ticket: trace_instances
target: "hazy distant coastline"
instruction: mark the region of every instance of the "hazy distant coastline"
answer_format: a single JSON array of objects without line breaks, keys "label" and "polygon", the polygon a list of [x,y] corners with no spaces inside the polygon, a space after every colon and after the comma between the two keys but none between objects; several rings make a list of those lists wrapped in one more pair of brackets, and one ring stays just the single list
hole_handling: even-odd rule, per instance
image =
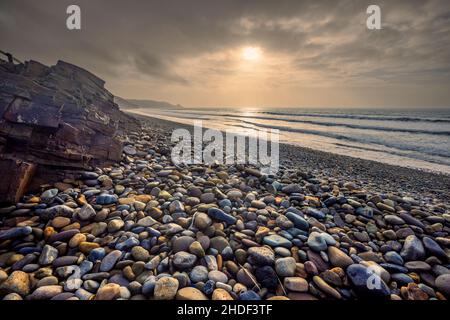
[{"label": "hazy distant coastline", "polygon": [[184,107],[179,104],[173,104],[165,101],[161,101],[144,99],[126,99],[121,97],[115,96],[114,98],[114,102],[117,103],[122,110],[135,109],[140,109],[138,108],[147,109],[157,108],[170,109],[178,109]]}]

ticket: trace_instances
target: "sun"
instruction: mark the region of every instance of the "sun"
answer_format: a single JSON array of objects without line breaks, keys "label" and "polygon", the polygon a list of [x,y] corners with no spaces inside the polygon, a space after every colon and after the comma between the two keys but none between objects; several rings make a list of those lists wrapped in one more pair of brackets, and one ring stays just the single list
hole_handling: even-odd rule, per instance
[{"label": "sun", "polygon": [[248,61],[256,61],[260,60],[262,56],[262,52],[260,48],[258,47],[245,47],[244,49],[243,47],[242,55],[243,59],[247,60]]}]

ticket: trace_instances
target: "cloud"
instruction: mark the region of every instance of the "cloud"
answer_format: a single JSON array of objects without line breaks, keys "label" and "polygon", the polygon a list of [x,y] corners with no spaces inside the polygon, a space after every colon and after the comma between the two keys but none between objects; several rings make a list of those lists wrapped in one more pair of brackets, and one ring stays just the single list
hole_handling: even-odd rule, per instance
[{"label": "cloud", "polygon": [[[0,27],[1,49],[11,51],[21,59],[34,59],[50,64],[59,59],[66,60],[84,67],[104,78],[111,89],[122,95],[152,98],[186,100],[188,104],[199,104],[210,99],[215,93],[219,103],[229,103],[230,98],[219,101],[226,90],[243,94],[254,93],[256,89],[272,91],[274,102],[279,94],[292,94],[294,102],[300,87],[337,87],[372,86],[378,88],[399,86],[426,86],[427,94],[450,79],[450,8],[447,0],[421,0],[377,1],[382,10],[382,31],[368,31],[365,25],[367,16],[365,9],[374,1],[346,0],[341,1],[259,0],[200,0],[196,1],[156,0],[145,1],[131,0],[124,2],[78,0],[82,13],[82,31],[70,31],[65,28],[65,10],[72,1],[30,0],[2,0],[0,4]],[[258,46],[264,51],[264,61],[252,71],[240,66],[238,51],[244,46]],[[441,95],[443,104],[449,104],[450,97]],[[201,96],[206,90],[208,99]]]},{"label": "cloud", "polygon": [[131,58],[135,68],[135,71],[142,73],[151,77],[159,78],[166,81],[179,83],[182,84],[188,84],[187,80],[181,77],[171,70],[170,66],[170,62],[165,61],[159,57],[150,53],[146,52],[142,52],[138,54],[134,54]]}]

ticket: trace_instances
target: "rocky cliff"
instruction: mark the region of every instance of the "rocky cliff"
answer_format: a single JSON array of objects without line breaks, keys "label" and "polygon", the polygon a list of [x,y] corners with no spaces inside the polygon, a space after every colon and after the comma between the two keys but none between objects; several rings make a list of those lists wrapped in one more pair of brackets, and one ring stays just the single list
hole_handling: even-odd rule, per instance
[{"label": "rocky cliff", "polygon": [[52,178],[60,179],[80,170],[120,160],[122,152],[122,144],[119,135],[125,130],[137,128],[139,124],[137,120],[121,112],[111,93],[105,89],[103,80],[81,68],[59,60],[56,65],[49,67],[35,61],[30,61],[23,64],[15,64],[0,60],[0,175],[3,181],[0,185],[0,201],[18,201],[24,192],[44,181],[51,182]]}]

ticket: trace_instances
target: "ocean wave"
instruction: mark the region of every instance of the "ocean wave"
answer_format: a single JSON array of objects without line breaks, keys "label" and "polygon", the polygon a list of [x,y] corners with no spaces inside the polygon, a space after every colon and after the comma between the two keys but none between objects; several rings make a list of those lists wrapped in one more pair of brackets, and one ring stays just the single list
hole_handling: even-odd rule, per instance
[{"label": "ocean wave", "polygon": [[310,113],[291,113],[283,112],[265,111],[261,111],[260,114],[279,115],[297,116],[310,117],[337,118],[348,119],[371,120],[391,121],[408,122],[420,122],[443,123],[450,123],[450,118],[445,118],[441,119],[435,118],[425,118],[415,117],[395,116],[373,115],[360,115],[338,114],[332,114]]},{"label": "ocean wave", "polygon": [[[191,119],[194,118],[200,118],[200,120],[206,120],[207,118],[201,118],[206,116],[225,117],[237,119],[252,119],[269,120],[308,124],[319,125],[330,127],[343,127],[352,129],[373,130],[391,132],[397,132],[419,134],[439,135],[450,136],[450,131],[446,131],[403,128],[398,128],[382,126],[376,126],[345,123],[325,122],[313,120],[309,120],[290,118],[270,118],[262,116],[250,115],[248,116],[225,113],[210,113],[206,112],[204,113],[184,112],[183,117]],[[343,116],[333,118],[360,119],[365,119],[370,117],[358,115],[341,115]],[[266,114],[289,115],[281,112],[260,112]],[[310,117],[321,117],[325,118],[325,115],[315,114],[311,114]],[[380,120],[378,121],[387,120],[384,118],[376,118],[374,117],[369,120]],[[435,119],[436,121],[445,122],[444,119]],[[422,120],[432,122],[431,119],[420,119]],[[297,114],[293,114],[289,116],[304,116]],[[447,120],[450,124],[450,119]]]},{"label": "ocean wave", "polygon": [[[251,119],[270,120],[309,124],[325,126],[330,127],[341,127],[353,129],[369,130],[373,130],[391,132],[401,132],[405,133],[426,134],[437,135],[450,136],[450,131],[447,131],[416,129],[398,128],[375,126],[346,123],[325,122],[312,120],[308,120],[288,118],[270,118],[262,116],[249,115],[222,113],[223,114],[205,112],[200,114],[191,112],[185,112],[184,116],[191,119],[200,117],[208,115],[208,116],[223,117],[238,119]],[[298,116],[296,113],[291,116]],[[187,116],[189,113],[193,117]]]},{"label": "ocean wave", "polygon": [[[328,126],[329,127],[344,127],[353,129],[372,130],[391,132],[398,132],[419,134],[442,135],[446,136],[450,136],[450,131],[434,131],[418,129],[394,128],[390,127],[370,126],[354,124],[335,123],[310,120],[293,119],[283,118],[270,119],[263,117],[254,116],[244,117],[247,119],[254,119],[269,120],[308,124]],[[231,117],[235,118],[240,118],[242,117],[231,115]],[[230,117],[228,114],[227,117]]]},{"label": "ocean wave", "polygon": [[[279,126],[267,125],[256,123],[249,121],[241,120],[242,122],[253,126],[265,128],[270,129],[277,129],[281,131],[287,132],[307,134],[321,136],[338,140],[367,144],[368,143],[376,145],[383,146],[389,148],[394,148],[399,150],[423,153],[432,156],[436,156],[446,158],[450,158],[450,152],[444,152],[439,150],[431,149],[425,146],[414,146],[406,145],[398,141],[391,141],[390,143],[373,137],[349,136],[341,134],[316,130],[304,129],[292,128],[283,126]],[[249,126],[241,126],[241,127],[249,129]]]},{"label": "ocean wave", "polygon": [[418,160],[427,161],[427,162],[441,165],[450,165],[450,161],[447,161],[448,158],[444,159],[446,160],[441,159],[437,160],[425,154],[418,153],[412,154],[408,153],[408,154],[403,153],[405,152],[389,150],[389,154],[385,151],[375,148],[366,147],[357,145],[353,145],[342,143],[336,143],[335,145],[339,147],[343,147],[351,149],[355,149],[372,152],[376,152],[381,153],[387,155],[393,155],[401,157],[405,157],[414,159]]}]

